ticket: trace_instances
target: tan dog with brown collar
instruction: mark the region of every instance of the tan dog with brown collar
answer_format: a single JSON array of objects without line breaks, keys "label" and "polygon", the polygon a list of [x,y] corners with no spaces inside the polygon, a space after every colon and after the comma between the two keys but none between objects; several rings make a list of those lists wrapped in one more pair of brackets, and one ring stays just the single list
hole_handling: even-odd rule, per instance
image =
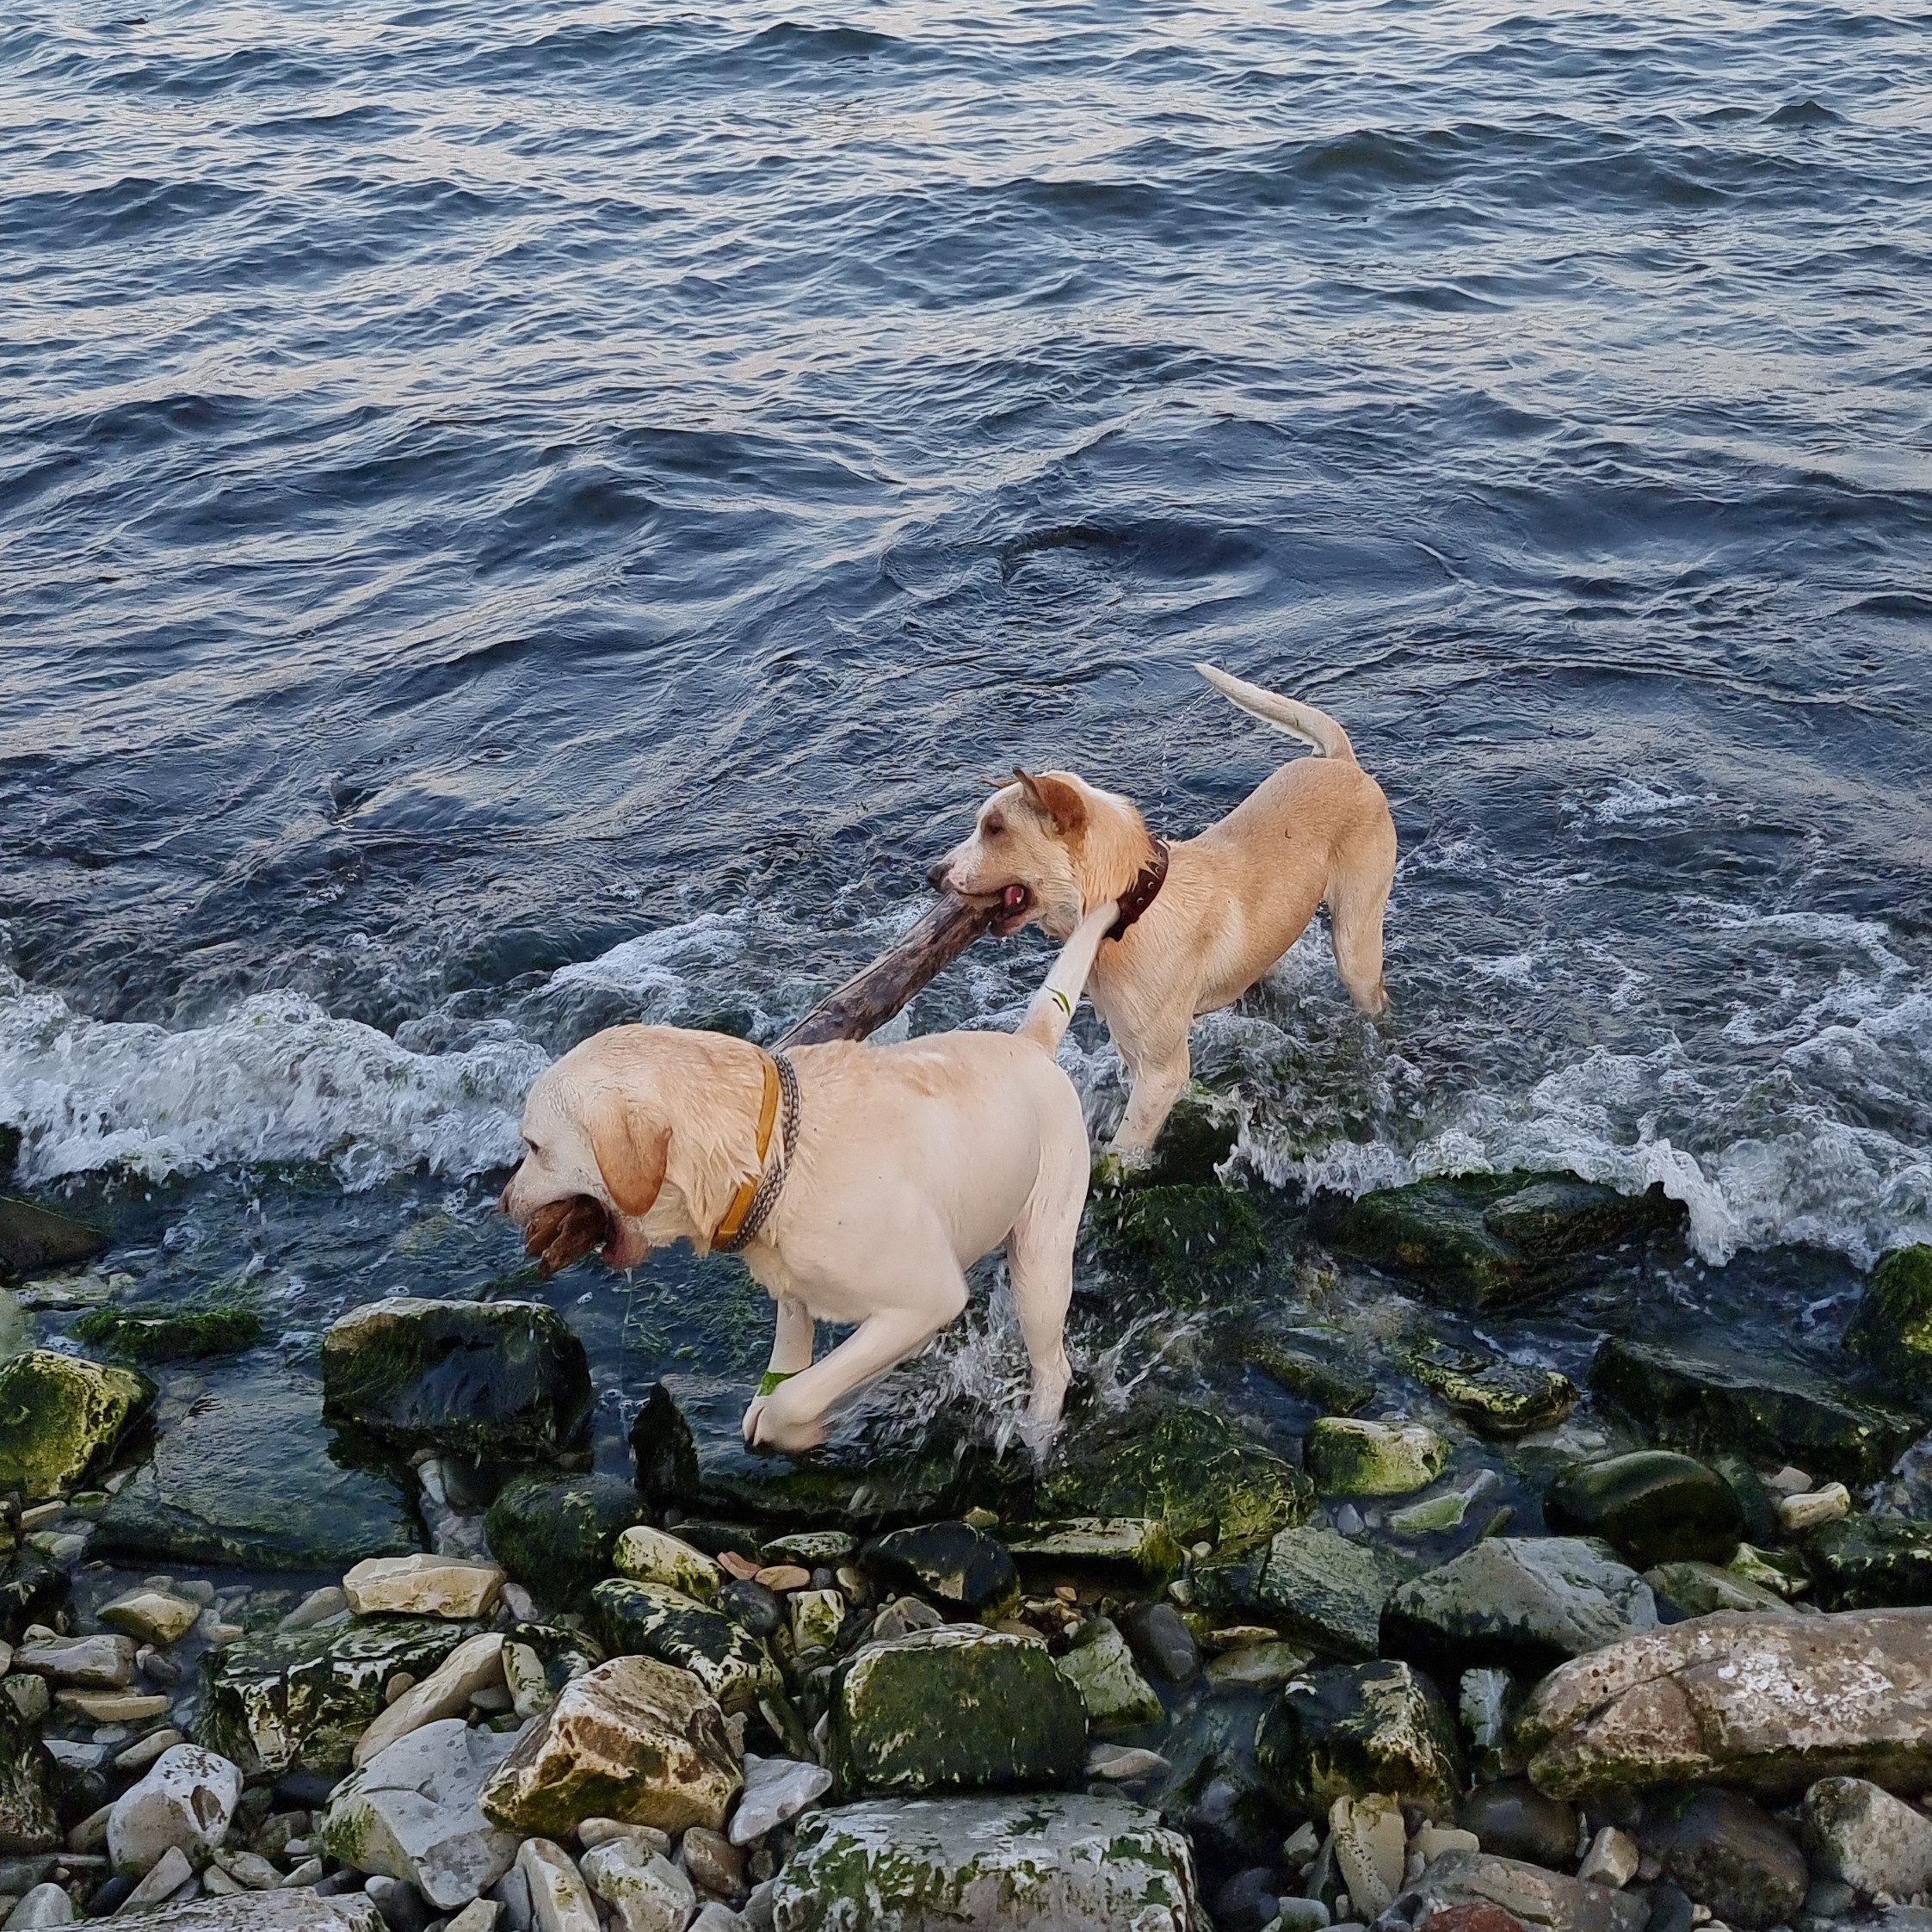
[{"label": "tan dog with brown collar", "polygon": [[1325,900],[1336,966],[1355,1006],[1369,1015],[1385,1011],[1382,925],[1398,855],[1395,829],[1382,788],[1360,767],[1343,727],[1320,711],[1198,664],[1200,674],[1238,706],[1318,752],[1281,767],[1222,820],[1197,837],[1164,846],[1130,802],[1065,772],[1016,775],[982,807],[972,835],[933,869],[932,880],[972,899],[1001,898],[995,932],[1009,934],[1036,920],[1056,938],[1072,932],[1090,907],[1117,900],[1122,922],[1099,951],[1088,990],[1124,1061],[1132,1083],[1128,1105],[1111,1145],[1128,1163],[1145,1159],[1190,1074],[1189,1031],[1193,1019],[1232,1003],[1286,954]]}]

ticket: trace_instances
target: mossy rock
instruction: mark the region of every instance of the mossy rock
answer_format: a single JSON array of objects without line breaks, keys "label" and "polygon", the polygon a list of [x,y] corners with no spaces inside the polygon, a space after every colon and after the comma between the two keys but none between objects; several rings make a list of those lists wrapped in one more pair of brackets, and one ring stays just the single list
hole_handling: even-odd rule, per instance
[{"label": "mossy rock", "polygon": [[1405,1663],[1380,1661],[1312,1671],[1287,1685],[1264,1713],[1256,1733],[1256,1762],[1275,1797],[1292,1815],[1324,1818],[1335,1799],[1380,1793],[1447,1817],[1462,1787],[1460,1749],[1455,1721],[1434,1682]]},{"label": "mossy rock", "polygon": [[1133,1187],[1090,1198],[1087,1225],[1102,1256],[1145,1276],[1165,1296],[1177,1301],[1192,1301],[1250,1279],[1268,1262],[1268,1250],[1260,1213],[1246,1193],[1214,1183]]},{"label": "mossy rock", "polygon": [[1683,1560],[1723,1565],[1735,1552],[1744,1529],[1742,1512],[1729,1484],[1715,1472],[1686,1455],[1667,1451],[1640,1451],[1575,1467],[1552,1487],[1545,1499],[1546,1521],[1558,1533],[1602,1537],[1638,1571]]},{"label": "mossy rock", "polygon": [[1324,1523],[1309,1523],[1280,1532],[1264,1546],[1233,1562],[1218,1560],[1199,1565],[1194,1573],[1196,1600],[1203,1608],[1263,1619],[1283,1628],[1289,1635],[1343,1657],[1373,1657],[1379,1645],[1384,1607],[1394,1588],[1413,1572],[1414,1564],[1392,1551],[1343,1537]]},{"label": "mossy rock", "polygon": [[32,1723],[22,1716],[9,1698],[0,1697],[0,1855],[14,1858],[54,1851],[65,1842],[54,1801],[57,1768]]},{"label": "mossy rock", "polygon": [[762,1644],[723,1613],[666,1586],[610,1577],[596,1585],[589,1595],[589,1623],[608,1656],[643,1656],[689,1671],[725,1710],[750,1707],[761,1694],[783,1690],[782,1677]]},{"label": "mossy rock", "polygon": [[1793,1367],[1716,1361],[1671,1348],[1612,1338],[1597,1352],[1589,1385],[1658,1445],[1696,1454],[1736,1452],[1768,1461],[1789,1461],[1830,1478],[1860,1485],[1877,1480],[1923,1429],[1917,1417],[1855,1398],[1810,1373]]},{"label": "mossy rock", "polygon": [[1373,1380],[1347,1359],[1355,1346],[1347,1336],[1319,1329],[1299,1329],[1248,1336],[1238,1343],[1239,1358],[1256,1367],[1285,1392],[1309,1403],[1325,1415],[1353,1416],[1373,1399],[1377,1392]]},{"label": "mossy rock", "polygon": [[576,1605],[612,1569],[614,1546],[622,1531],[648,1520],[648,1503],[633,1485],[601,1472],[562,1478],[530,1474],[513,1478],[499,1493],[485,1516],[485,1533],[491,1552],[512,1578],[530,1589],[543,1602],[563,1608]]},{"label": "mossy rock", "polygon": [[1308,1478],[1274,1452],[1239,1433],[1213,1409],[1200,1403],[1181,1404],[1164,1398],[1131,1407],[1115,1418],[1090,1421],[1065,1434],[1059,1464],[1048,1469],[1040,1485],[1042,1511],[1055,1516],[1138,1517],[1157,1521],[1182,1546],[1210,1540],[1225,1558],[1262,1545],[1279,1531],[1305,1521],[1315,1506]]},{"label": "mossy rock", "polygon": [[918,1441],[904,1442],[867,1416],[833,1417],[828,1442],[804,1457],[750,1450],[743,1441],[741,1421],[755,1385],[708,1378],[670,1376],[653,1386],[633,1424],[630,1438],[639,1490],[657,1510],[673,1507],[701,1517],[778,1521],[793,1528],[877,1528],[961,1516],[970,1509],[983,1506],[1003,1518],[1031,1514],[1034,1475],[1031,1459],[1017,1443],[1003,1452],[963,1435],[947,1419],[940,1419]]},{"label": "mossy rock", "polygon": [[1081,1694],[1038,1642],[972,1626],[947,1625],[863,1647],[838,1666],[831,1681],[832,1763],[846,1791],[899,1793],[1013,1788],[1071,1782],[1084,1762],[1087,1721]]},{"label": "mossy rock", "polygon": [[1778,1593],[1717,1566],[1694,1559],[1664,1564],[1646,1571],[1643,1576],[1658,1602],[1668,1605],[1687,1619],[1722,1611],[1780,1614],[1807,1608],[1801,1603],[1794,1606]]},{"label": "mossy rock", "polygon": [[1868,1363],[1925,1412],[1932,1412],[1932,1245],[1921,1244],[1892,1250],[1882,1256],[1872,1274],[1845,1336],[1845,1347]]},{"label": "mossy rock", "polygon": [[1404,1354],[1400,1365],[1457,1415],[1487,1436],[1506,1439],[1557,1426],[1573,1411],[1582,1394],[1573,1381],[1557,1371],[1515,1362],[1484,1350],[1433,1342]]},{"label": "mossy rock", "polygon": [[561,1316],[544,1303],[520,1301],[470,1302],[398,1296],[354,1310],[330,1326],[322,1345],[324,1414],[337,1425],[356,1428],[407,1454],[427,1447],[451,1449],[480,1460],[515,1463],[550,1460],[582,1443],[592,1410],[593,1392],[584,1346]]},{"label": "mossy rock", "polygon": [[1805,1540],[1803,1553],[1822,1608],[1831,1611],[1932,1605],[1932,1522],[1854,1516],[1821,1527]]},{"label": "mossy rock", "polygon": [[155,1385],[139,1373],[45,1350],[34,1350],[0,1365],[0,1491],[15,1490],[29,1501],[66,1496],[77,1487],[95,1462],[110,1454],[131,1425],[146,1412],[155,1400]]},{"label": "mossy rock", "polygon": [[160,1438],[151,1457],[112,1498],[96,1532],[95,1553],[147,1561],[208,1563],[269,1570],[342,1571],[364,1558],[415,1554],[427,1546],[426,1533],[410,1500],[394,1479],[338,1462],[315,1404],[312,1384],[273,1369],[208,1390]]},{"label": "mossy rock", "polygon": [[19,1547],[0,1559],[0,1639],[16,1644],[26,1626],[33,1623],[52,1623],[54,1614],[66,1600],[70,1588],[69,1575],[30,1548]]},{"label": "mossy rock", "polygon": [[92,1226],[32,1202],[0,1196],[0,1277],[15,1277],[81,1263],[104,1251],[109,1244],[108,1236]]},{"label": "mossy rock", "polygon": [[1196,1082],[1184,1092],[1170,1111],[1145,1161],[1131,1167],[1112,1155],[1102,1154],[1094,1163],[1093,1191],[1219,1184],[1219,1171],[1236,1150],[1240,1133],[1240,1111],[1233,1101]]},{"label": "mossy rock", "polygon": [[1429,1485],[1442,1472],[1450,1458],[1450,1445],[1433,1430],[1419,1423],[1326,1417],[1318,1419],[1306,1441],[1305,1454],[1307,1472],[1319,1495],[1386,1497],[1410,1495]]},{"label": "mossy rock", "polygon": [[1330,1244],[1353,1257],[1409,1275],[1434,1299],[1474,1312],[1509,1307],[1535,1299],[1559,1285],[1567,1263],[1638,1240],[1684,1218],[1683,1204],[1666,1200],[1659,1185],[1635,1196],[1568,1174],[1510,1173],[1435,1178],[1371,1193],[1320,1217]]},{"label": "mossy rock", "polygon": [[1139,1672],[1124,1637],[1109,1618],[1091,1616],[1082,1625],[1072,1643],[1059,1660],[1059,1668],[1080,1692],[1091,1729],[1102,1733],[1112,1733],[1164,1722],[1165,1712],[1158,1696]]},{"label": "mossy rock", "polygon": [[385,1686],[399,1672],[420,1681],[441,1663],[460,1642],[479,1631],[479,1624],[406,1616],[380,1616],[333,1622],[293,1633],[267,1632],[207,1653],[202,1661],[203,1702],[197,1741],[250,1772],[279,1775],[296,1767],[327,1775],[347,1771],[355,1743],[385,1707]]},{"label": "mossy rock", "polygon": [[910,1590],[991,1624],[1017,1608],[1022,1592],[1013,1558],[1000,1540],[964,1522],[941,1522],[892,1531],[868,1543],[859,1556],[860,1565],[891,1595]]},{"label": "mossy rock", "polygon": [[131,1361],[151,1362],[224,1356],[243,1353],[260,1342],[264,1332],[262,1317],[254,1305],[237,1300],[145,1312],[102,1307],[86,1312],[75,1322],[72,1332],[77,1339]]}]

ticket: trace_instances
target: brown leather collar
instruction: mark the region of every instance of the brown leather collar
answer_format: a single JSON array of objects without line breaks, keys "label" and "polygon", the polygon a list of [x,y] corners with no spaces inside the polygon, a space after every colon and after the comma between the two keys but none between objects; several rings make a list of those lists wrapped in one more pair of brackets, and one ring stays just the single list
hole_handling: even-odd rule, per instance
[{"label": "brown leather collar", "polygon": [[1168,873],[1170,854],[1167,843],[1158,838],[1152,839],[1152,855],[1118,903],[1118,917],[1105,936],[1117,941],[1144,916],[1161,891]]}]

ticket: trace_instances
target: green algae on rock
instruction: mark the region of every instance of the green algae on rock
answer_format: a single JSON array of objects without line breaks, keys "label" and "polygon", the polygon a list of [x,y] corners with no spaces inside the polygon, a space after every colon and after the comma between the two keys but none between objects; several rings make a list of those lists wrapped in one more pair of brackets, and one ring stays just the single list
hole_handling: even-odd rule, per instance
[{"label": "green algae on rock", "polygon": [[1806,1537],[1802,1551],[1822,1608],[1834,1611],[1932,1605],[1932,1522],[1854,1515],[1824,1526]]},{"label": "green algae on rock", "polygon": [[63,1844],[63,1833],[53,1800],[57,1766],[39,1736],[36,1726],[22,1715],[11,1699],[0,1697],[0,1855],[14,1857],[51,1851]]},{"label": "green algae on rock", "polygon": [[131,1424],[144,1416],[155,1399],[155,1385],[139,1373],[46,1350],[33,1350],[0,1364],[0,1490],[17,1491],[29,1502],[66,1496],[78,1486],[96,1460],[111,1453]]},{"label": "green algae on rock", "polygon": [[1262,1372],[1283,1390],[1333,1417],[1354,1415],[1375,1398],[1374,1381],[1351,1364],[1347,1356],[1357,1345],[1338,1332],[1320,1329],[1299,1328],[1247,1336],[1239,1344],[1240,1358]]},{"label": "green algae on rock", "polygon": [[1917,1417],[1858,1398],[1798,1367],[1719,1361],[1670,1347],[1612,1338],[1601,1348],[1589,1371],[1589,1386],[1659,1445],[1699,1454],[1733,1450],[1768,1460],[1787,1460],[1826,1477],[1860,1485],[1880,1478],[1924,1426]]},{"label": "green algae on rock", "polygon": [[1241,1190],[1217,1184],[1139,1185],[1094,1195],[1089,1203],[1088,1226],[1102,1256],[1146,1275],[1164,1297],[1176,1303],[1196,1302],[1206,1293],[1247,1279],[1268,1262],[1268,1249],[1260,1213],[1249,1196]]},{"label": "green algae on rock", "polygon": [[649,1506],[633,1486],[618,1478],[596,1472],[560,1478],[527,1473],[507,1483],[485,1515],[485,1534],[491,1553],[513,1579],[535,1593],[541,1602],[564,1608],[576,1604],[613,1566],[615,1545],[622,1532],[647,1520]]},{"label": "green algae on rock", "polygon": [[1720,1567],[1694,1560],[1669,1562],[1645,1571],[1643,1576],[1657,1600],[1672,1607],[1687,1619],[1722,1611],[1781,1614],[1809,1612],[1812,1607],[1791,1602],[1778,1593]]},{"label": "green algae on rock", "polygon": [[209,1389],[161,1436],[151,1456],[112,1499],[99,1522],[95,1553],[129,1558],[234,1565],[268,1570],[341,1571],[367,1557],[412,1555],[427,1546],[422,1522],[398,1485],[386,1476],[338,1464],[313,1401],[313,1385],[273,1370]]},{"label": "green algae on rock", "polygon": [[322,1344],[324,1415],[336,1424],[357,1428],[405,1454],[432,1446],[497,1462],[542,1461],[577,1446],[585,1434],[594,1397],[583,1344],[560,1315],[544,1303],[527,1301],[469,1302],[404,1296],[389,1298],[351,1311],[330,1327]]},{"label": "green algae on rock", "polygon": [[36,1550],[18,1547],[0,1559],[0,1639],[16,1643],[24,1627],[33,1622],[49,1622],[69,1595],[68,1573],[46,1561]]},{"label": "green algae on rock", "polygon": [[1086,1713],[1080,1693],[1038,1642],[972,1626],[949,1625],[865,1645],[839,1664],[832,1678],[832,1764],[846,1790],[910,1794],[927,1791],[1004,1788],[1067,1782],[1078,1775],[1085,1757]]},{"label": "green algae on rock", "polygon": [[46,1269],[72,1266],[91,1259],[109,1246],[108,1237],[94,1227],[39,1205],[9,1196],[0,1196],[0,1276],[20,1276]]},{"label": "green algae on rock", "polygon": [[1845,1335],[1844,1344],[1924,1410],[1932,1410],[1932,1245],[1921,1244],[1892,1250],[1880,1257]]},{"label": "green algae on rock", "polygon": [[1087,1619],[1059,1662],[1060,1670],[1079,1690],[1091,1728],[1103,1734],[1162,1722],[1165,1713],[1157,1694],[1140,1675],[1124,1637],[1112,1620],[1103,1616]]},{"label": "green algae on rock", "polygon": [[1568,1377],[1556,1371],[1515,1362],[1505,1357],[1471,1348],[1454,1349],[1438,1340],[1404,1354],[1399,1364],[1464,1420],[1485,1435],[1505,1439],[1553,1427],[1568,1418],[1582,1393]]},{"label": "green algae on rock", "polygon": [[1324,1524],[1308,1524],[1279,1532],[1266,1546],[1238,1560],[1200,1565],[1194,1574],[1195,1598],[1205,1608],[1258,1614],[1284,1626],[1290,1635],[1343,1656],[1373,1657],[1378,1647],[1383,1609],[1392,1589],[1412,1571],[1413,1565],[1394,1552],[1343,1537]]},{"label": "green algae on rock", "polygon": [[1017,1559],[1033,1559],[1071,1567],[1125,1568],[1150,1581],[1163,1581],[1180,1572],[1187,1554],[1159,1520],[1139,1517],[1085,1516],[1018,1524],[1003,1536],[1007,1549]]},{"label": "green algae on rock", "polygon": [[1640,1451],[1577,1466],[1552,1486],[1545,1500],[1546,1520],[1559,1533],[1602,1537],[1639,1571],[1679,1560],[1723,1565],[1735,1553],[1744,1529],[1742,1512],[1731,1488],[1718,1473],[1686,1455],[1669,1451]]},{"label": "green algae on rock", "polygon": [[799,1821],[796,1851],[779,1875],[771,1904],[778,1932],[891,1932],[901,1927],[997,1926],[1003,1932],[1191,1932],[1203,1924],[1190,1846],[1184,1835],[1163,1824],[1158,1814],[1116,1796],[1034,1793],[1012,1796],[871,1800],[812,1812]]},{"label": "green algae on rock", "polygon": [[297,1767],[327,1774],[348,1771],[355,1745],[385,1706],[385,1686],[399,1672],[421,1681],[480,1626],[425,1617],[379,1616],[330,1621],[298,1631],[262,1633],[207,1653],[201,1663],[204,1697],[197,1740],[249,1771],[279,1775]]},{"label": "green algae on rock", "polygon": [[1569,1175],[1512,1172],[1429,1179],[1363,1195],[1342,1209],[1326,1231],[1332,1246],[1355,1258],[1407,1274],[1432,1298],[1474,1312],[1512,1306],[1546,1293],[1564,1263],[1640,1238],[1684,1217],[1683,1204],[1666,1200],[1659,1185],[1635,1196]]},{"label": "green algae on rock", "polygon": [[1275,1799],[1293,1816],[1324,1818],[1336,1798],[1380,1793],[1447,1816],[1462,1785],[1460,1748],[1454,1719],[1434,1682],[1405,1663],[1379,1661],[1312,1671],[1288,1684],[1266,1709],[1256,1733],[1256,1762]]},{"label": "green algae on rock", "polygon": [[751,1707],[762,1694],[783,1690],[783,1678],[762,1643],[722,1612],[666,1586],[609,1577],[592,1589],[589,1598],[590,1626],[608,1654],[640,1655],[690,1672],[722,1707],[730,1710]]},{"label": "green algae on rock", "polygon": [[1407,1495],[1427,1486],[1440,1475],[1449,1460],[1450,1445],[1433,1430],[1419,1423],[1325,1417],[1316,1421],[1305,1441],[1305,1468],[1319,1495],[1381,1497]]},{"label": "green algae on rock", "polygon": [[72,1333],[78,1339],[132,1361],[154,1362],[238,1355],[258,1343],[264,1331],[260,1312],[250,1303],[240,1299],[142,1311],[109,1308],[90,1309],[75,1322]]}]

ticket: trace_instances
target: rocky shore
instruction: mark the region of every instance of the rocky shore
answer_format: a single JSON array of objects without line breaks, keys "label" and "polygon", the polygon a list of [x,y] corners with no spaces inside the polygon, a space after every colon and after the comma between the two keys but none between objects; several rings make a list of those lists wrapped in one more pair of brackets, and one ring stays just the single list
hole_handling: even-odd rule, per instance
[{"label": "rocky shore", "polygon": [[[1276,1241],[1266,1202],[1217,1181],[1199,1151],[1093,1204],[1096,1250],[1126,1299],[1231,1294],[1240,1315],[1204,1343],[1222,1378],[1090,1391],[1044,1467],[973,1416],[858,1417],[808,1460],[749,1455],[737,1433],[748,1386],[727,1377],[665,1376],[629,1416],[627,1467],[598,1457],[592,1367],[570,1323],[541,1300],[392,1296],[349,1311],[320,1338],[317,1380],[258,1349],[244,1310],[127,1303],[96,1234],[45,1207],[0,1202],[0,1929],[114,1916],[203,1932],[871,1932],[945,1926],[1107,1931],[1813,1932],[1864,1923],[1932,1932],[1931,1250],[1889,1256],[1867,1282],[1830,1372],[1655,1335],[1608,1334],[1572,1373],[1483,1339],[1525,1309],[1605,1295],[1673,1230],[1673,1206],[1555,1176],[1478,1176],[1316,1207],[1298,1234],[1293,1278],[1253,1287]],[[1339,1267],[1377,1286],[1345,1318],[1321,1283]]]}]

